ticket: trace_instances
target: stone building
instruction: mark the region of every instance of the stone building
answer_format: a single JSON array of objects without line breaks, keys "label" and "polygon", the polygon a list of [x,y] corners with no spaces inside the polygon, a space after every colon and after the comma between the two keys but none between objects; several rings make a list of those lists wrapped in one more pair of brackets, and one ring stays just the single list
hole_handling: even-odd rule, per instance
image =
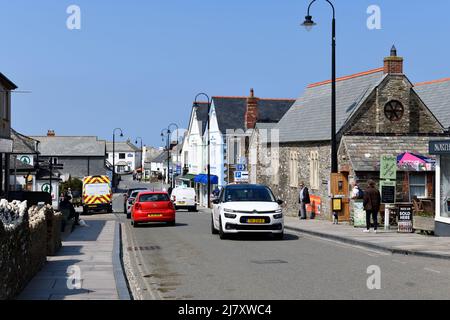
[{"label": "stone building", "polygon": [[[369,178],[379,181],[380,157],[385,154],[397,156],[405,151],[433,158],[428,154],[428,142],[438,136],[449,137],[447,129],[450,125],[450,99],[445,99],[450,93],[450,86],[441,86],[441,92],[437,93],[425,87],[436,83],[434,82],[414,86],[403,72],[403,58],[397,56],[396,48],[392,48],[390,57],[384,59],[384,67],[337,79],[337,133],[339,149],[339,170],[345,178],[345,188],[349,188],[352,182],[356,181],[364,185]],[[253,181],[270,185],[278,197],[286,201],[286,209],[289,215],[298,215],[299,182],[304,181],[309,188],[313,198],[313,208],[318,218],[327,219],[331,217],[330,185],[331,167],[331,133],[330,126],[331,80],[309,85],[303,94],[277,125],[262,127],[253,135],[250,148],[257,159],[255,165],[251,167]],[[400,170],[397,180],[397,201],[408,201],[418,193],[427,197],[433,197],[433,187],[434,171],[410,172]],[[347,213],[343,219],[350,219]],[[279,143],[279,147],[272,146]]]},{"label": "stone building", "polygon": [[39,151],[41,160],[47,160],[53,157],[53,162],[64,166],[64,169],[60,170],[63,180],[67,180],[69,177],[82,179],[86,176],[93,175],[107,175],[106,162],[106,141],[100,140],[94,136],[57,136],[54,131],[49,130],[47,136],[33,136],[32,139],[39,141],[38,151]]}]

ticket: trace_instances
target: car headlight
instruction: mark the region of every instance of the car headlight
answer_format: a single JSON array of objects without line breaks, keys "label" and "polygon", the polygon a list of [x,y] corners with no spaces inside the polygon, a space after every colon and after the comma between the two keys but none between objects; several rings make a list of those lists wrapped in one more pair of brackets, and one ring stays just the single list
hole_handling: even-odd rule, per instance
[{"label": "car headlight", "polygon": [[227,213],[225,211],[224,215],[226,218],[230,219],[234,219],[238,216],[235,214],[233,214]]},{"label": "car headlight", "polygon": [[235,213],[235,211],[230,209],[224,209],[224,213]]},{"label": "car headlight", "polygon": [[279,209],[275,211],[277,213],[274,215],[274,219],[282,219],[283,217],[283,213],[282,209]]}]

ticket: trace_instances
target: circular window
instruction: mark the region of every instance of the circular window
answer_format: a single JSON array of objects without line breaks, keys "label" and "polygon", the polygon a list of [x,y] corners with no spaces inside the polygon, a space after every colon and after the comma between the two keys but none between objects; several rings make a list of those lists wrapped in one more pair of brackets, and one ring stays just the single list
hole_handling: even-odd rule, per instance
[{"label": "circular window", "polygon": [[384,111],[386,118],[390,120],[391,121],[397,121],[401,120],[404,114],[404,108],[401,102],[394,100],[392,100],[385,105]]}]

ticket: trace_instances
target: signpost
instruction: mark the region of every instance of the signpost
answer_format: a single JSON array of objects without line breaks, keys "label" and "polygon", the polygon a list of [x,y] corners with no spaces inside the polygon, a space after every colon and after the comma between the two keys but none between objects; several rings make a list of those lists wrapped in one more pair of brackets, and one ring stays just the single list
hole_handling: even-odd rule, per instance
[{"label": "signpost", "polygon": [[396,190],[397,168],[397,157],[389,155],[382,155],[380,163],[380,183],[382,203],[385,204],[385,230],[389,230],[390,210],[390,205],[395,204],[396,200]]}]

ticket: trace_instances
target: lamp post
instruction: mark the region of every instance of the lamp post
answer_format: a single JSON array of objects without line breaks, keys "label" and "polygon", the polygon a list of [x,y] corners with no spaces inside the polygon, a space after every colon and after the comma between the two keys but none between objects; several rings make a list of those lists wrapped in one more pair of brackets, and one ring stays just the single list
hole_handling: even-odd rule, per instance
[{"label": "lamp post", "polygon": [[112,183],[113,189],[115,189],[116,185],[116,181],[115,177],[116,173],[115,162],[115,135],[116,131],[120,131],[120,137],[123,137],[123,132],[121,128],[117,128],[113,130],[113,166]]},{"label": "lamp post", "polygon": [[143,153],[143,141],[142,137],[137,137],[135,140],[135,142],[136,146],[138,143],[138,139],[140,139],[140,148],[141,158],[140,160],[141,164],[140,162],[141,168],[141,180],[144,172],[144,168]]},{"label": "lamp post", "polygon": [[[335,8],[331,1],[325,0],[331,7],[333,12],[332,27],[332,90],[331,113],[331,173],[338,173],[338,161],[337,148],[336,125],[336,29]],[[318,0],[313,0],[308,7],[307,15],[303,24],[302,24],[309,32],[316,24],[311,17],[310,13],[310,9],[313,3],[314,3]]]},{"label": "lamp post", "polygon": [[[171,129],[171,127],[175,127],[176,128],[177,136],[177,146],[176,144],[177,151],[177,155],[176,159],[177,159],[176,167],[178,167],[179,161],[178,147],[179,131],[179,126],[175,123],[171,123],[168,128]],[[174,187],[174,178],[175,174],[176,173],[172,172],[172,187]],[[173,133],[173,131],[170,132]]]},{"label": "lamp post", "polygon": [[167,183],[170,184],[170,174],[169,176],[170,171],[169,166],[170,168],[170,136],[171,132],[170,129],[166,128],[161,131],[161,136],[163,139],[164,142],[164,136],[166,133],[167,137],[167,146],[166,144],[167,152]]},{"label": "lamp post", "polygon": [[195,98],[194,104],[194,108],[198,108],[200,104],[196,101],[200,96],[204,96],[207,100],[208,108],[207,129],[207,181],[207,185],[208,193],[207,198],[208,208],[212,207],[211,206],[211,176],[210,155],[210,110],[212,101],[208,95],[204,93],[199,93]]}]

